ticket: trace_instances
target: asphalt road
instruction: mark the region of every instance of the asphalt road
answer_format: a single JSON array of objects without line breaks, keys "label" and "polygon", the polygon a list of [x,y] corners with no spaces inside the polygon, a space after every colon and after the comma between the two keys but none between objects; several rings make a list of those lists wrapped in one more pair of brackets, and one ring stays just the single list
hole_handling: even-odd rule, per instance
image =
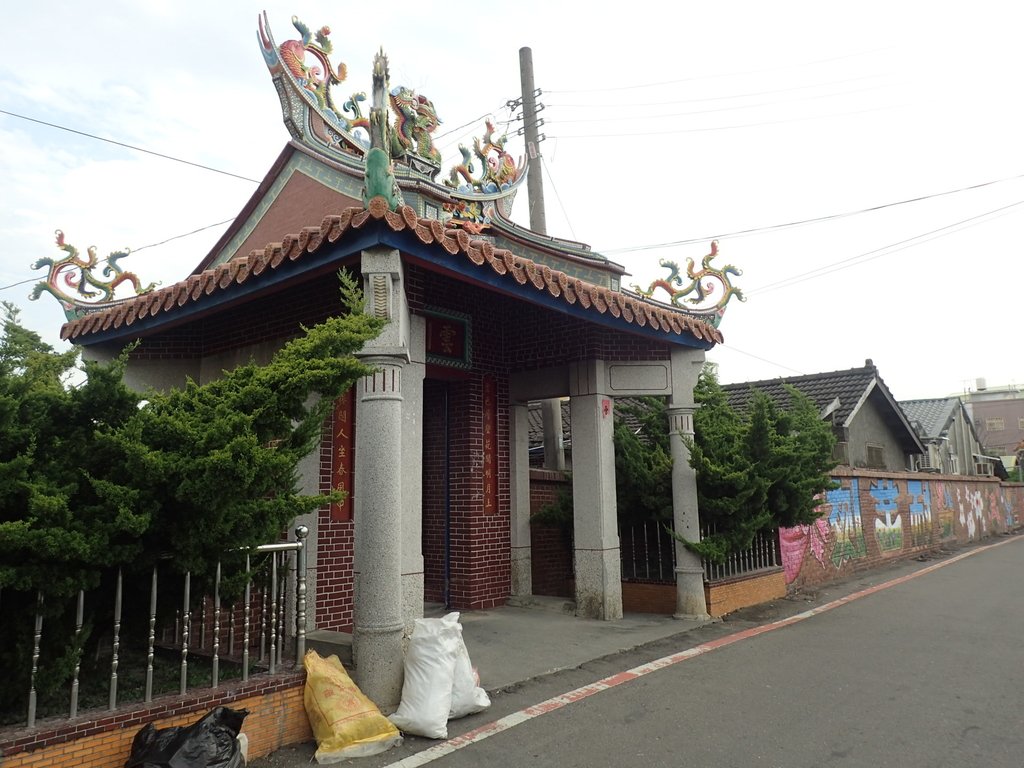
[{"label": "asphalt road", "polygon": [[[766,766],[796,768],[803,766],[999,767],[1024,765],[1024,538],[1005,538],[962,559],[942,558],[926,563],[904,563],[887,572],[864,575],[845,585],[742,612],[724,622],[535,681],[498,696],[486,713],[451,723],[450,734],[477,733],[458,748],[414,737],[382,756],[355,761],[366,768],[424,765],[451,767],[502,766]],[[313,749],[304,745],[252,763],[257,768],[308,765]],[[592,694],[584,687],[599,680],[611,681],[609,688]],[[790,624],[769,623],[811,610]],[[642,674],[618,675],[638,668]]]}]

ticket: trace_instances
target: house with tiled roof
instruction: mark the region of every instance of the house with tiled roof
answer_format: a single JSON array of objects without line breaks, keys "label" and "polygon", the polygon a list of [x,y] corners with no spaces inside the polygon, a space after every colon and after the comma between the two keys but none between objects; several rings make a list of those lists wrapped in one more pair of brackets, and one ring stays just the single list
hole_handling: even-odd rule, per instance
[{"label": "house with tiled roof", "polygon": [[958,397],[941,398],[900,401],[900,406],[925,446],[925,452],[914,459],[914,468],[919,471],[971,476],[989,476],[996,475],[1006,480],[1006,471],[1000,458],[986,455],[963,401]]},{"label": "house with tiled roof", "polygon": [[822,418],[831,422],[836,439],[835,459],[841,464],[852,467],[894,471],[912,470],[915,457],[926,452],[913,427],[885,384],[873,362],[869,358],[863,367],[808,375],[722,385],[731,406],[741,411],[747,407],[755,390],[759,390],[784,407],[788,405],[790,397],[785,385],[792,386],[811,399],[818,408]]},{"label": "house with tiled roof", "polygon": [[[336,273],[343,268],[361,277],[368,311],[388,321],[384,331],[359,354],[376,371],[336,402],[319,451],[301,470],[306,492],[342,488],[350,492],[347,504],[327,506],[307,519],[310,587],[307,633],[350,634],[362,689],[381,706],[394,706],[400,696],[403,640],[429,601],[462,611],[489,608],[532,593],[528,403],[564,397],[573,423],[576,609],[580,616],[612,620],[622,615],[612,436],[614,399],[649,394],[667,398],[673,438],[675,529],[694,539],[699,528],[694,475],[685,458],[684,437],[692,433],[693,388],[708,350],[724,340],[718,328],[735,267],[714,267],[715,243],[698,271],[686,270],[699,288],[718,278],[717,305],[693,306],[682,283],[659,282],[671,301],[657,301],[649,290],[623,286],[624,269],[584,244],[537,233],[510,221],[511,205],[530,168],[511,156],[489,122],[462,164],[444,176],[430,136],[438,117],[426,96],[389,84],[386,57],[373,62],[372,108],[364,115],[359,99],[333,101],[329,83],[315,73],[342,71],[328,60],[329,46],[294,19],[302,38],[276,44],[264,16],[258,38],[291,137],[257,189],[213,249],[180,282],[125,298],[62,295],[62,271],[73,263],[55,263],[43,288],[59,296],[69,316],[60,333],[92,359],[110,360],[132,343],[125,379],[133,386],[162,388],[212,380],[240,362],[265,361],[287,340],[340,311]],[[706,616],[702,569],[696,555],[677,545],[677,608],[679,615]]]}]

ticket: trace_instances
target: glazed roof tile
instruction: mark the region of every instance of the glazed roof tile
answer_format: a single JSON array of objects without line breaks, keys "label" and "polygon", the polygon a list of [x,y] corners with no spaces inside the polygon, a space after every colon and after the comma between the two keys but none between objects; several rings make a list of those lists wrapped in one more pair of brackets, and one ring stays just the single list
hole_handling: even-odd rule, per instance
[{"label": "glazed roof tile", "polygon": [[917,433],[885,384],[871,360],[867,360],[864,367],[800,376],[722,385],[730,405],[739,410],[745,410],[755,390],[761,391],[783,407],[789,406],[789,396],[784,385],[790,385],[811,399],[824,417],[831,415],[834,424],[847,427],[869,396],[882,408],[882,417],[896,431],[905,449],[918,453],[924,450]]},{"label": "glazed roof tile", "polygon": [[791,385],[812,400],[821,412],[829,408],[839,400],[834,412],[836,423],[845,424],[868,392],[869,386],[877,379],[881,381],[876,368],[871,364],[864,367],[792,377],[722,385],[731,406],[742,410],[746,408],[752,397],[754,390],[759,390],[783,406],[788,405],[789,397],[784,385]]},{"label": "glazed roof tile", "polygon": [[901,401],[900,405],[908,419],[918,432],[919,436],[923,439],[933,440],[943,436],[954,416],[956,410],[960,404],[959,398],[955,397]]},{"label": "glazed roof tile", "polygon": [[325,217],[319,227],[306,227],[244,257],[238,257],[189,277],[175,284],[119,303],[68,322],[61,328],[61,339],[82,343],[89,336],[100,332],[125,329],[141,319],[173,314],[179,309],[198,302],[204,297],[253,281],[287,263],[294,262],[340,240],[349,232],[362,229],[372,222],[382,222],[394,232],[410,232],[423,245],[435,245],[452,256],[461,255],[475,266],[490,270],[520,286],[528,285],[566,303],[619,319],[641,328],[647,327],[675,336],[690,335],[709,344],[723,342],[721,332],[709,323],[672,307],[647,300],[635,294],[613,290],[580,280],[479,239],[474,239],[464,230],[447,228],[437,219],[419,218],[411,207],[403,206],[395,211],[389,210],[382,198],[374,198],[367,208],[353,207]]}]

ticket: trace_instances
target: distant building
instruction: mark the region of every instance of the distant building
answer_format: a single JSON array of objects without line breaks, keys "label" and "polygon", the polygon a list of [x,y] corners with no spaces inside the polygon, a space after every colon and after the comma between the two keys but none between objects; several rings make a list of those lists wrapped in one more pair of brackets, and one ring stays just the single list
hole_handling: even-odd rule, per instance
[{"label": "distant building", "polygon": [[965,394],[966,407],[985,453],[1001,457],[1004,463],[1015,466],[1024,436],[1024,388],[1013,386],[1006,386],[989,388],[985,380],[978,378],[975,390]]},{"label": "distant building", "polygon": [[997,457],[986,454],[965,406],[959,397],[902,401],[899,404],[927,450],[915,458],[914,470],[947,474],[973,476],[987,476],[996,475],[1005,478],[1006,473],[1002,461]]},{"label": "distant building", "polygon": [[730,404],[738,410],[744,410],[748,405],[755,389],[761,391],[784,408],[790,403],[786,385],[790,385],[811,399],[818,408],[822,418],[831,421],[836,439],[835,459],[841,464],[853,467],[893,471],[913,470],[915,458],[926,452],[917,434],[880,376],[877,369],[869,358],[863,367],[801,376],[722,385]]}]

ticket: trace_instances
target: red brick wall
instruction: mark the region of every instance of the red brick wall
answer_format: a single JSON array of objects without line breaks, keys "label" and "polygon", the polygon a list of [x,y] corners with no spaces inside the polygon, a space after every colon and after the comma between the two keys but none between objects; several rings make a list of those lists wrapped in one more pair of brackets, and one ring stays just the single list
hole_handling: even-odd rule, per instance
[{"label": "red brick wall", "polygon": [[[324,505],[318,509],[316,589],[316,629],[351,632],[353,624],[353,609],[354,520],[332,520],[330,505]],[[320,449],[319,473],[320,477],[319,488],[322,493],[330,492],[332,481],[332,459],[335,448],[333,441],[334,432],[333,414],[329,414],[325,423]]]},{"label": "red brick wall", "polygon": [[787,590],[783,569],[777,569],[767,573],[763,573],[711,583],[705,582],[705,597],[709,614],[714,617],[721,617],[738,609],[763,603],[786,596]]},{"label": "red brick wall", "polygon": [[444,401],[447,383],[428,380],[424,382],[423,403],[423,478],[422,525],[424,568],[424,584],[425,600],[429,602],[443,602],[445,598],[444,592],[445,532],[445,405]]},{"label": "red brick wall", "polygon": [[[508,375],[512,371],[536,368],[596,357],[612,360],[668,359],[670,348],[666,342],[596,326],[545,308],[530,306],[506,296],[444,276],[410,263],[406,271],[407,296],[413,311],[432,308],[467,314],[472,320],[472,371],[431,367],[424,386],[423,533],[425,596],[430,602],[444,599],[445,546],[443,388],[448,387],[449,404],[451,581],[449,587],[452,607],[464,610],[497,606],[506,600],[510,590],[508,436]],[[134,354],[141,358],[195,357],[296,335],[299,324],[312,325],[341,310],[333,268],[319,277],[205,319],[199,319],[147,340]],[[331,520],[327,506],[318,515],[317,628],[350,632],[353,618],[352,596],[353,522]],[[498,504],[494,514],[483,513],[482,377],[492,376],[497,388]],[[564,592],[566,573],[571,574],[571,557],[557,561],[547,555],[542,544],[540,562],[552,570],[536,582],[549,584],[552,591]],[[327,429],[321,452],[321,489],[328,490],[330,483],[331,430]]]},{"label": "red brick wall", "polygon": [[624,612],[645,613],[670,615],[674,614],[676,606],[676,585],[650,582],[624,581],[621,586]]},{"label": "red brick wall", "polygon": [[[574,597],[572,536],[571,529],[537,523],[532,523],[531,528],[531,566],[533,594],[570,598]],[[535,515],[548,505],[555,503],[563,490],[571,490],[571,481],[566,473],[548,470],[530,469],[530,515]]]},{"label": "red brick wall", "polygon": [[341,313],[339,286],[335,269],[319,278],[221,312],[211,318],[201,318],[145,339],[131,355],[133,359],[166,359],[199,357],[276,339],[293,337],[299,333],[299,323],[309,326]]},{"label": "red brick wall", "polygon": [[245,683],[237,682],[182,698],[174,696],[163,697],[150,704],[123,708],[113,712],[87,713],[73,720],[46,720],[31,729],[0,729],[0,763],[6,768],[118,768],[125,764],[136,732],[149,721],[159,728],[191,724],[219,704],[250,711],[241,729],[249,739],[249,759],[264,756],[286,745],[311,740],[312,734],[303,704],[304,671],[294,671],[271,676],[261,676]]},{"label": "red brick wall", "polygon": [[1024,523],[1024,485],[1000,483],[997,479],[970,479],[959,476],[875,472],[839,468],[833,475],[843,488],[828,493],[821,507],[823,515],[812,525],[780,530],[780,540],[786,581],[790,589],[827,583],[859,571],[876,567],[894,559],[911,557],[945,545],[964,544],[1016,529]]}]

